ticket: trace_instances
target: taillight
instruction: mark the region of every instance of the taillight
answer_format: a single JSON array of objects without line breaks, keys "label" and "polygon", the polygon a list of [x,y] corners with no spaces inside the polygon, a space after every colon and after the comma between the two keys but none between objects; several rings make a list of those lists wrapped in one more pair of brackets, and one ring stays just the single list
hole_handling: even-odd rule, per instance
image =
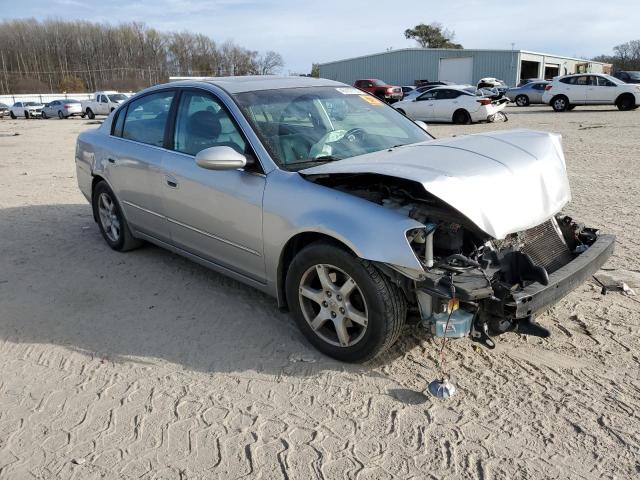
[{"label": "taillight", "polygon": [[66,109],[72,108],[70,106],[65,104],[64,107]]},{"label": "taillight", "polygon": [[490,99],[481,99],[476,101],[482,105],[488,105],[492,103]]},{"label": "taillight", "polygon": [[545,87],[545,91],[548,91],[552,89],[552,85],[546,85]]}]

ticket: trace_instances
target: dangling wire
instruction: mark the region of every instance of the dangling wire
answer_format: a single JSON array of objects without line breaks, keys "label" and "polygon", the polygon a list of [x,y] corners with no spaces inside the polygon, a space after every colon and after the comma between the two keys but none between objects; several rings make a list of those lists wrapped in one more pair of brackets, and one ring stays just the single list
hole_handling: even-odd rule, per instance
[{"label": "dangling wire", "polygon": [[442,380],[448,377],[448,373],[445,369],[446,359],[444,351],[449,339],[447,336],[448,328],[450,321],[452,315],[455,310],[455,287],[453,281],[453,273],[450,273],[449,275],[451,290],[451,299],[448,305],[449,314],[445,326],[444,330],[444,334],[442,342],[440,346],[439,355],[438,367]]}]

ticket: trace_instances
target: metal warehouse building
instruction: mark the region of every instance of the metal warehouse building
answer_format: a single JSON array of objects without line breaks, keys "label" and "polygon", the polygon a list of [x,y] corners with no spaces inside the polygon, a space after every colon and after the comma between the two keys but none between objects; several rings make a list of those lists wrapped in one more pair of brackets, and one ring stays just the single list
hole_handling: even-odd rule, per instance
[{"label": "metal warehouse building", "polygon": [[417,48],[407,48],[320,64],[319,71],[321,77],[351,84],[358,79],[377,78],[395,85],[413,85],[420,80],[444,80],[462,84],[476,84],[482,77],[495,77],[503,80],[509,85],[516,85],[520,79],[531,78],[549,78],[559,75],[588,72],[609,73],[612,65],[587,60],[520,50],[433,49]]}]

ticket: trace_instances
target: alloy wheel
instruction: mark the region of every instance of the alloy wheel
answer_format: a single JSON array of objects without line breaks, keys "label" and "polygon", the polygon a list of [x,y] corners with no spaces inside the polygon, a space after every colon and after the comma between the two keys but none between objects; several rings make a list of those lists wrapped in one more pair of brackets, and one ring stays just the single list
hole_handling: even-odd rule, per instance
[{"label": "alloy wheel", "polygon": [[368,318],[367,306],[362,292],[352,277],[337,267],[327,264],[318,264],[311,267],[302,275],[299,287],[299,302],[305,319],[315,334],[329,344],[342,347],[351,347],[361,340],[367,330]]},{"label": "alloy wheel", "polygon": [[108,194],[104,192],[100,194],[98,201],[98,210],[101,224],[105,233],[110,240],[115,243],[120,239],[121,230],[120,221],[117,215],[115,203]]}]

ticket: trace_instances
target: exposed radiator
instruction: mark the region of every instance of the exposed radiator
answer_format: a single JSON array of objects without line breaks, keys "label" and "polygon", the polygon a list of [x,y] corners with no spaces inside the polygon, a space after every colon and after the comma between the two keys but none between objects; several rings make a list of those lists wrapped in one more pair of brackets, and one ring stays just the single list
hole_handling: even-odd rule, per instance
[{"label": "exposed radiator", "polygon": [[523,245],[521,251],[529,255],[535,264],[544,267],[549,274],[570,262],[573,257],[558,228],[554,218],[546,222],[521,233],[520,239]]}]

